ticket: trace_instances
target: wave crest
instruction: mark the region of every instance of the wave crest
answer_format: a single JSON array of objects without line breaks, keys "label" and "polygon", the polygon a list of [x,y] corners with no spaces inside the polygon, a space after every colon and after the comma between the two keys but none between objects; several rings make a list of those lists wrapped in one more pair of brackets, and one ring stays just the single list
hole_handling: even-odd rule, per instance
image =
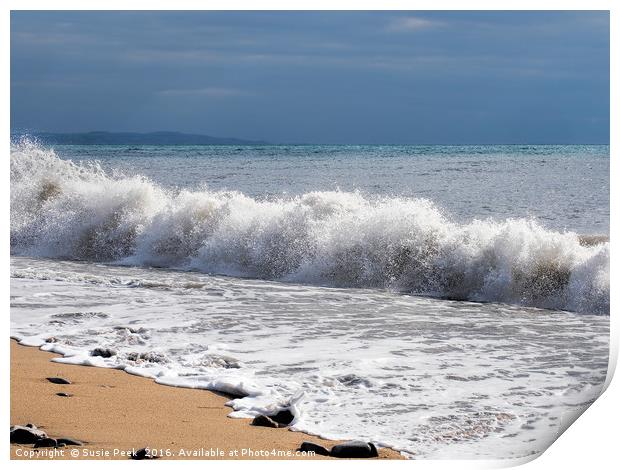
[{"label": "wave crest", "polygon": [[393,197],[367,197],[355,192],[313,192],[294,197],[265,200],[254,199],[235,191],[186,190],[176,191],[163,189],[144,177],[106,174],[97,163],[79,164],[61,159],[53,152],[24,139],[11,145],[11,246],[12,254],[96,261],[111,261],[140,265],[199,270],[211,273],[339,286],[376,287],[456,299],[505,302],[590,313],[609,313],[609,242],[582,244],[577,234],[549,231],[530,219],[476,220],[467,224],[454,223],[429,200]]}]

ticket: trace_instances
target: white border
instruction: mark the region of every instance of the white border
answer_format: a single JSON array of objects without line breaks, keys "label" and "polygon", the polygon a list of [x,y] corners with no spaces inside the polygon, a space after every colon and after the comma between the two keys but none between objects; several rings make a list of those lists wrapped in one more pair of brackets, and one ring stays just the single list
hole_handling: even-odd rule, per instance
[{"label": "white border", "polygon": [[[620,8],[618,3],[611,0],[555,0],[505,0],[500,3],[486,0],[461,1],[419,0],[414,1],[392,0],[373,2],[366,0],[302,0],[294,3],[274,0],[254,1],[232,0],[216,1],[177,0],[173,2],[160,0],[141,2],[133,0],[90,0],[88,4],[74,0],[59,0],[54,2],[38,0],[3,1],[1,52],[4,66],[2,94],[3,100],[1,123],[5,133],[4,147],[3,199],[4,228],[0,240],[0,246],[4,247],[1,256],[6,275],[5,282],[0,286],[5,300],[4,336],[7,340],[2,345],[3,358],[8,362],[9,352],[9,216],[10,184],[8,150],[10,136],[10,10],[46,10],[50,9],[71,10],[203,10],[345,10],[349,9],[370,10],[610,10],[611,34],[610,50],[611,94],[611,129],[619,129],[618,106],[620,99],[618,92],[618,59],[620,51],[618,47]],[[619,414],[620,387],[617,380],[610,382],[617,361],[618,347],[618,329],[613,312],[611,316],[610,371],[607,380],[608,389],[543,455],[526,464],[528,469],[559,469],[608,468],[616,461],[617,421]],[[350,467],[360,465],[401,466],[412,466],[437,469],[494,468],[528,462],[474,461],[414,461],[397,461],[369,462],[351,461],[325,462],[325,464]],[[290,461],[169,461],[162,460],[147,464],[167,467],[185,465],[201,468],[210,467],[231,468],[241,465],[263,468],[292,465]],[[617,148],[620,141],[620,133],[611,132],[611,201],[618,200],[618,191],[615,184],[618,180]],[[10,465],[22,468],[45,465],[55,467],[82,467],[85,463],[76,461],[9,461]],[[3,375],[2,400],[2,415],[5,423],[9,423],[9,368],[5,366]],[[612,248],[611,267],[611,282],[617,278],[617,261]],[[612,209],[610,224],[611,237],[616,233],[617,217]],[[303,466],[316,465],[318,461],[296,461],[295,465]],[[5,459],[10,455],[8,438],[3,443]],[[611,288],[611,305],[616,306],[616,288]],[[102,466],[101,461],[92,461],[87,465]],[[137,465],[120,461],[119,465]]]}]

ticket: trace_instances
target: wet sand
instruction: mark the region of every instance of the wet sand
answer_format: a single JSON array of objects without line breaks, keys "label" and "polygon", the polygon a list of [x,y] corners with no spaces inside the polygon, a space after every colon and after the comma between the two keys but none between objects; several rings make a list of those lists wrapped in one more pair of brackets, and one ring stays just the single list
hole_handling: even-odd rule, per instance
[{"label": "wet sand", "polygon": [[[146,447],[159,450],[165,459],[322,459],[330,457],[296,455],[296,450],[303,441],[308,440],[329,448],[337,443],[289,430],[252,426],[249,419],[232,419],[227,416],[232,410],[224,405],[230,398],[210,391],[163,386],[143,377],[134,376],[119,370],[60,364],[50,361],[57,355],[21,345],[11,339],[11,425],[33,423],[53,438],[66,437],[85,442],[84,446],[57,449],[53,459],[73,459],[71,451],[80,453],[77,458],[110,459],[128,459],[128,452]],[[33,445],[11,445],[11,459],[27,458],[50,459],[49,449],[38,449],[33,458],[23,455],[33,451]],[[388,449],[379,449],[379,458],[402,458],[399,453]],[[52,384],[46,377],[62,377],[71,381],[69,385]],[[56,393],[68,393],[70,397],[59,397]]]}]

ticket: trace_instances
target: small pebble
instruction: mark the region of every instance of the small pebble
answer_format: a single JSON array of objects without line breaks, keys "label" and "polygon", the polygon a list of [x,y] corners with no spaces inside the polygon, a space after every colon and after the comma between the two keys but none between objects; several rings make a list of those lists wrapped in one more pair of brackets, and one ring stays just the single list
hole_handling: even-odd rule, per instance
[{"label": "small pebble", "polygon": [[52,383],[57,384],[70,384],[72,383],[68,380],[61,377],[47,377],[47,380]]},{"label": "small pebble", "polygon": [[279,423],[278,423],[269,417],[262,415],[258,415],[260,416],[255,417],[251,423],[254,426],[270,427],[273,428],[285,427],[286,426]]}]

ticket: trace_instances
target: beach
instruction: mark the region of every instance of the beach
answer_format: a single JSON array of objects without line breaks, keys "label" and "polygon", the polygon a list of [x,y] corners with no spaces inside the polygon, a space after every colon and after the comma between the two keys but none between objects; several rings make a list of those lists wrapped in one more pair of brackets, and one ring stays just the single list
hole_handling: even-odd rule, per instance
[{"label": "beach", "polygon": [[[186,459],[294,459],[301,458],[324,459],[330,457],[295,455],[299,445],[306,440],[328,447],[338,444],[299,432],[253,426],[250,419],[232,419],[227,416],[231,410],[224,405],[230,398],[209,391],[159,385],[150,380],[117,370],[61,364],[50,361],[57,355],[41,351],[37,348],[22,346],[11,340],[11,424],[25,425],[32,422],[52,437],[68,437],[81,441],[86,445],[79,447],[66,447],[64,454],[54,458],[73,459],[70,450],[79,450],[79,458],[127,459],[129,451],[146,447],[163,450],[163,458]],[[32,450],[32,445],[19,445],[11,444],[11,459],[28,458],[23,453]],[[379,458],[401,458],[398,453],[388,449],[379,449]],[[73,383],[67,385],[60,385],[47,382],[46,377],[64,377]],[[71,397],[60,397],[56,393],[68,393]],[[39,449],[42,455],[50,449]],[[168,450],[175,455],[166,456]],[[237,450],[238,456],[230,455]]]},{"label": "beach", "polygon": [[476,460],[512,466],[541,456],[604,392],[610,369],[610,263],[609,12],[407,11],[376,12],[190,11],[11,11],[10,40],[10,237],[11,441],[13,458],[182,459],[349,459]]},{"label": "beach", "polygon": [[[251,443],[248,420],[287,411],[293,416],[288,428],[299,433],[272,430],[264,435],[291,436],[290,449],[295,449],[306,433],[335,441],[360,440],[395,450],[410,458],[519,459],[539,454],[600,394],[607,374],[609,343],[608,147],[600,146],[254,146],[63,146],[54,150],[24,139],[11,145],[11,338],[60,356],[45,366],[117,377],[153,389],[148,394],[128,391],[137,415],[144,408],[142,397],[165,392],[190,415],[143,416],[124,442],[133,446],[162,446],[168,441],[147,442],[139,432],[149,423],[176,422],[182,431],[195,416],[188,402],[222,392],[235,399],[217,398],[225,429],[239,425]],[[541,179],[553,182],[553,191],[520,192],[523,183],[540,187]],[[96,443],[98,438],[68,431],[68,437]],[[25,417],[11,424],[50,425]],[[483,192],[475,183],[482,170],[487,176]],[[371,183],[365,178],[375,167],[383,170]],[[121,403],[118,413],[128,413],[121,400],[110,396],[106,401]],[[187,430],[199,444],[205,433]],[[114,425],[123,428],[126,420],[120,414]],[[208,448],[225,445],[214,441]]]}]

